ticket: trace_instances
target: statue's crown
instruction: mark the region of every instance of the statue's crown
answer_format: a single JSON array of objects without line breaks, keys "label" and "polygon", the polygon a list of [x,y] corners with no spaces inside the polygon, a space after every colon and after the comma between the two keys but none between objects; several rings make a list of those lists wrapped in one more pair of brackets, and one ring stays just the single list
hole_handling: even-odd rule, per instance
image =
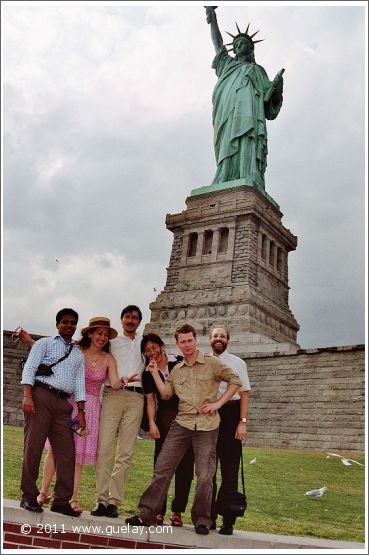
[{"label": "statue's crown", "polygon": [[247,39],[253,50],[254,48],[253,44],[260,42],[261,42],[265,39],[255,40],[254,42],[253,38],[259,31],[259,30],[254,33],[251,35],[248,34],[249,26],[250,28],[250,23],[249,23],[245,32],[245,33],[241,32],[241,31],[236,21],[236,25],[238,33],[237,35],[234,35],[226,31],[226,33],[232,37],[233,41],[230,43],[226,44],[226,46],[231,46],[230,50],[234,50],[234,45],[235,43],[238,39],[243,38]]}]

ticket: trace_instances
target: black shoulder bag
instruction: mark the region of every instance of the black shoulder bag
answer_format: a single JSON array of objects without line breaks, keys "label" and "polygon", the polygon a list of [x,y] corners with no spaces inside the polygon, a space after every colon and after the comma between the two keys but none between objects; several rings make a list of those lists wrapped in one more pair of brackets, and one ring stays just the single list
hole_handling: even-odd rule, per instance
[{"label": "black shoulder bag", "polygon": [[236,492],[231,492],[227,495],[226,502],[228,509],[228,511],[232,513],[235,517],[239,517],[243,516],[247,508],[247,500],[245,490],[244,471],[243,464],[243,460],[242,447],[241,449],[241,468],[242,488],[243,492],[234,491]]},{"label": "black shoulder bag", "polygon": [[35,376],[50,376],[54,373],[53,372],[52,368],[57,364],[62,361],[66,359],[70,354],[74,345],[73,342],[70,346],[69,351],[61,358],[57,361],[49,365],[45,364],[41,364],[39,365],[36,373]]}]

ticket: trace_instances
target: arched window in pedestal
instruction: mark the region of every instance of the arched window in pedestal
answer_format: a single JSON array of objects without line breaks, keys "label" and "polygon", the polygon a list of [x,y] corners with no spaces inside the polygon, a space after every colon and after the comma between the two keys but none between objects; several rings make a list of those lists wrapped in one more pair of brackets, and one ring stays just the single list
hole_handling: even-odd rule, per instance
[{"label": "arched window in pedestal", "polygon": [[283,261],[283,252],[281,248],[278,248],[277,251],[277,269],[280,273],[282,271]]},{"label": "arched window in pedestal", "polygon": [[196,233],[190,233],[189,237],[188,250],[188,257],[192,257],[196,256],[198,239],[198,234]]},{"label": "arched window in pedestal", "polygon": [[269,263],[274,269],[276,262],[276,246],[274,242],[271,242],[270,244]]},{"label": "arched window in pedestal", "polygon": [[229,230],[228,228],[222,228],[220,231],[219,242],[218,249],[218,253],[222,254],[223,253],[227,253],[228,248]]},{"label": "arched window in pedestal", "polygon": [[266,260],[267,256],[267,239],[266,235],[262,234],[261,249],[261,256],[263,260]]},{"label": "arched window in pedestal", "polygon": [[213,234],[213,230],[206,230],[204,233],[204,237],[202,254],[204,255],[208,255],[212,253]]}]

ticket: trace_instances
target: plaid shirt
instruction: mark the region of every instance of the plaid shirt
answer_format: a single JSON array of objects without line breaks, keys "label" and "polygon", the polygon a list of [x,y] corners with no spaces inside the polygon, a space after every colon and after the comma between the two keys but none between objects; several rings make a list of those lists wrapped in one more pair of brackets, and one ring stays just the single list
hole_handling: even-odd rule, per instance
[{"label": "plaid shirt", "polygon": [[[84,356],[78,348],[73,347],[69,357],[57,364],[52,368],[53,374],[50,376],[37,376],[37,380],[73,395],[76,401],[85,401],[85,375]],[[60,335],[56,335],[55,337],[43,338],[35,342],[31,350],[28,358],[23,370],[21,385],[28,384],[33,386],[35,381],[35,375],[40,364],[52,364],[64,356],[69,350],[70,344],[64,342]]]}]

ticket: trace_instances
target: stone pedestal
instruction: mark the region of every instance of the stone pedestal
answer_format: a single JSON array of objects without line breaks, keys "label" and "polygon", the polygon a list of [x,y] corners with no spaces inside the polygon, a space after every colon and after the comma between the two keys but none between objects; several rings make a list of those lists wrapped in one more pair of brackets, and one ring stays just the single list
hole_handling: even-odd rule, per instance
[{"label": "stone pedestal", "polygon": [[166,226],[173,234],[173,243],[165,288],[150,305],[151,313],[150,323],[145,327],[145,333],[154,332],[160,335],[171,351],[174,346],[174,329],[183,322],[191,323],[197,329],[199,344],[203,348],[208,348],[208,333],[213,326],[223,324],[229,329],[231,336],[230,351],[238,355],[253,352],[295,352],[298,347],[296,342],[299,326],[289,308],[288,299],[288,253],[296,248],[297,238],[281,224],[282,214],[275,203],[252,187],[240,186],[205,193],[206,188],[195,190],[186,200],[187,209],[181,213],[166,215]]}]

